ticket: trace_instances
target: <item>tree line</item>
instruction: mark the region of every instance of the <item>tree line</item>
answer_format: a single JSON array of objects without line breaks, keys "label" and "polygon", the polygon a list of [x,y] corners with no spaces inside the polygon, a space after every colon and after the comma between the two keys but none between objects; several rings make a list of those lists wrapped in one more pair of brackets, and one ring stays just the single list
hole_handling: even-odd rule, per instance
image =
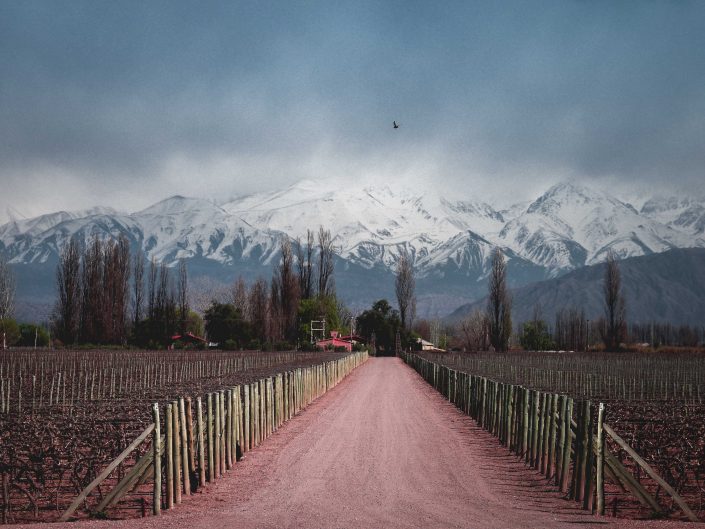
[{"label": "tree line", "polygon": [[[284,236],[280,241],[280,259],[272,274],[271,281],[260,278],[248,286],[241,276],[234,283],[228,299],[212,302],[205,312],[205,327],[209,338],[227,348],[259,349],[267,347],[279,349],[310,347],[312,321],[326,321],[326,330],[337,329],[350,320],[350,311],[337,299],[334,278],[334,246],[330,231],[321,227],[317,234],[308,229],[305,242],[298,238],[294,241]],[[315,338],[324,338],[318,333]]]},{"label": "tree line", "polygon": [[102,240],[96,236],[82,249],[77,238],[72,238],[61,253],[56,273],[57,299],[53,316],[54,336],[64,344],[126,345],[130,343],[142,346],[164,346],[175,332],[185,332],[189,322],[189,310],[187,298],[187,273],[184,261],[179,261],[177,282],[172,281],[170,269],[164,264],[157,264],[154,259],[149,263],[145,286],[145,257],[141,250],[131,257],[129,242],[123,235],[117,239]]},{"label": "tree line", "polygon": [[[386,300],[379,300],[356,317],[336,297],[334,275],[334,248],[330,231],[321,227],[317,233],[309,230],[304,241],[281,237],[280,258],[269,282],[261,277],[248,286],[241,276],[234,283],[227,299],[214,300],[206,309],[203,318],[189,308],[187,268],[183,259],[175,270],[153,260],[148,262],[140,249],[133,257],[126,237],[104,240],[94,237],[83,249],[76,238],[71,239],[61,254],[56,272],[57,298],[52,320],[52,334],[63,344],[136,345],[144,347],[162,347],[172,342],[173,335],[190,332],[200,336],[207,332],[208,338],[226,348],[309,347],[312,338],[323,338],[311,328],[312,322],[326,321],[326,330],[336,329],[350,331],[354,328],[381,351],[413,347],[419,337],[432,338],[436,345],[448,346],[440,322],[416,321],[415,278],[412,257],[404,251],[398,259],[395,277],[396,309]],[[704,328],[659,323],[627,324],[625,302],[618,263],[613,253],[608,255],[603,282],[604,315],[593,321],[587,319],[582,308],[568,308],[557,311],[551,324],[536,309],[531,320],[512,329],[512,303],[507,281],[506,260],[498,247],[492,254],[486,308],[469,314],[451,333],[455,346],[470,351],[489,350],[506,351],[514,342],[529,350],[585,350],[600,342],[605,350],[619,350],[625,342],[659,345],[696,346],[703,342]],[[44,345],[50,340],[46,330],[34,325],[18,325],[12,318],[15,288],[14,278],[4,257],[0,257],[0,333],[5,345]]]},{"label": "tree line", "polygon": [[584,351],[598,346],[607,351],[619,351],[628,343],[643,343],[655,348],[664,345],[694,347],[702,343],[705,338],[705,329],[692,326],[652,323],[642,324],[634,323],[629,325],[627,320],[626,303],[618,261],[613,253],[609,253],[606,260],[602,286],[603,302],[603,316],[591,321],[587,318],[583,309],[575,307],[561,309],[556,312],[552,325],[542,317],[540,309],[535,307],[532,320],[522,323],[514,333],[511,322],[511,297],[506,285],[506,267],[500,250],[496,249],[493,253],[486,310],[477,310],[470,314],[459,323],[456,335],[463,348],[469,351],[484,351],[491,347],[499,352],[509,349],[512,336],[516,337],[515,343],[527,350],[565,350]]}]

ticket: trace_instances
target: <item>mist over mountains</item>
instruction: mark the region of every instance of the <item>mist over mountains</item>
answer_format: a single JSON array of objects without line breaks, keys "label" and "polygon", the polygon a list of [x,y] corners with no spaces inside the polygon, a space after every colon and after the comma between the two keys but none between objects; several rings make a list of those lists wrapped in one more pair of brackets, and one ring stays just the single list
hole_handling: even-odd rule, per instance
[{"label": "mist over mountains", "polygon": [[[213,289],[224,288],[241,274],[248,282],[260,277],[269,278],[278,258],[281,237],[305,238],[307,230],[317,231],[320,226],[331,231],[337,252],[335,278],[339,295],[354,308],[361,308],[384,296],[393,301],[394,270],[402,252],[411,255],[417,275],[418,312],[420,316],[444,316],[463,304],[483,298],[493,247],[501,246],[507,258],[510,286],[519,287],[560,276],[602,262],[610,251],[622,259],[659,254],[677,248],[705,248],[705,200],[689,197],[650,198],[639,209],[600,190],[573,183],[555,184],[532,202],[501,209],[479,199],[463,200],[435,189],[413,191],[385,186],[333,188],[324,182],[304,181],[282,190],[215,201],[179,196],[170,197],[138,212],[126,213],[99,207],[76,212],[57,212],[30,219],[17,219],[0,226],[0,251],[8,258],[18,277],[18,317],[35,320],[45,318],[53,303],[55,267],[64,244],[73,236],[85,243],[96,235],[102,238],[126,236],[134,253],[140,247],[147,257],[172,266],[184,258],[189,268],[193,295],[207,296]],[[639,282],[645,286],[654,280],[648,265],[640,271]],[[658,313],[659,299],[649,299]]]}]

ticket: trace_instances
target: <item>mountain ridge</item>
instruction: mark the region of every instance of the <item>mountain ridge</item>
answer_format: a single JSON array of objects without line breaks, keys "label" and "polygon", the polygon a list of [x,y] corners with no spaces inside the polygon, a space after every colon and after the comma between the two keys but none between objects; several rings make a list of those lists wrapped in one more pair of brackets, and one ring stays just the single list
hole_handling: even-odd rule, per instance
[{"label": "mountain ridge", "polygon": [[[364,270],[378,282],[392,281],[399,255],[409,254],[416,269],[422,315],[456,308],[449,303],[479,298],[487,277],[492,249],[499,246],[507,256],[511,283],[516,286],[560,275],[602,261],[610,251],[622,259],[687,247],[705,247],[701,224],[705,225],[705,204],[692,197],[647,200],[640,210],[599,190],[573,182],[558,183],[530,202],[501,209],[483,201],[462,197],[450,198],[436,189],[414,191],[383,186],[350,185],[342,190],[329,183],[305,180],[284,189],[231,198],[219,204],[207,199],[173,195],[134,213],[119,212],[110,208],[96,207],[77,212],[54,212],[31,219],[15,220],[0,226],[0,250],[14,266],[36,265],[38,269],[55,263],[64,244],[73,236],[86,245],[93,236],[104,238],[126,236],[133,251],[142,250],[147,258],[173,266],[181,259],[207,262],[205,269],[224,281],[240,268],[252,276],[259,269],[265,277],[278,259],[281,237],[305,240],[306,230],[330,229],[342,269],[353,267],[357,281],[364,281]],[[357,298],[352,288],[350,303],[363,305],[373,300]],[[390,292],[380,283],[369,291]],[[456,300],[444,304],[441,299]]]},{"label": "mountain ridge", "polygon": [[[671,249],[662,253],[628,258],[619,262],[620,271],[626,303],[627,321],[632,322],[667,322],[678,324],[704,325],[705,308],[705,249],[701,248]],[[594,320],[604,316],[602,287],[604,278],[604,262],[572,271],[558,278],[554,278],[523,286],[512,290],[512,318],[515,323],[532,320],[535,308],[551,325],[557,310],[575,308],[584,310],[586,318]],[[487,301],[485,297],[472,303],[463,305],[446,317],[446,322],[455,323],[474,310],[484,310]]]}]

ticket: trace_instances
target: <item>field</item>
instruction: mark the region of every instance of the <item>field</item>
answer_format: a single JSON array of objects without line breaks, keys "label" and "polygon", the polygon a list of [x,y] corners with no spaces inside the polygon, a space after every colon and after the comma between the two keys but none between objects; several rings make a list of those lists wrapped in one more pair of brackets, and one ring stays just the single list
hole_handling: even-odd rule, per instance
[{"label": "field", "polygon": [[[204,352],[88,351],[28,351],[0,351],[0,503],[3,523],[57,520],[75,497],[152,422],[151,403],[159,403],[164,421],[164,404],[182,397],[195,397],[264,379],[276,374],[341,358],[345,354],[288,352]],[[99,515],[115,517],[141,516],[151,510],[150,486],[144,485],[116,507]],[[146,442],[98,488],[94,495],[99,499],[122,478],[126,470],[151,448]],[[95,500],[83,502],[74,516],[85,517],[94,512]]]},{"label": "field", "polygon": [[[700,519],[705,518],[705,357],[701,354],[667,354],[651,353],[625,354],[523,353],[460,355],[423,353],[424,358],[462,372],[484,376],[496,381],[548,392],[564,394],[579,400],[605,403],[605,420],[687,503]],[[620,446],[608,437],[608,447],[656,500],[665,515],[678,518],[684,515],[659,484],[646,474]],[[629,517],[648,517],[654,514],[613,483],[606,481],[605,500],[607,514]]]}]

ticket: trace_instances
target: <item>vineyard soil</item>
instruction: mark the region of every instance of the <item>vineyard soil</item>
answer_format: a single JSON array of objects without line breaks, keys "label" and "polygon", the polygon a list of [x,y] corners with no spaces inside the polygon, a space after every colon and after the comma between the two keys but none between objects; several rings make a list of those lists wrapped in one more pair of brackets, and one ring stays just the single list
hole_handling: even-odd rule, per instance
[{"label": "vineyard soil", "polygon": [[398,358],[372,358],[248,455],[227,478],[181,504],[178,509],[158,517],[110,522],[85,521],[57,526],[70,529],[139,527],[268,528],[311,527],[359,528],[444,527],[513,528],[551,528],[580,527],[595,524],[606,527],[643,528],[686,528],[694,525],[671,521],[633,521],[594,517],[563,498],[536,473],[525,468],[490,435],[446,401]]}]

